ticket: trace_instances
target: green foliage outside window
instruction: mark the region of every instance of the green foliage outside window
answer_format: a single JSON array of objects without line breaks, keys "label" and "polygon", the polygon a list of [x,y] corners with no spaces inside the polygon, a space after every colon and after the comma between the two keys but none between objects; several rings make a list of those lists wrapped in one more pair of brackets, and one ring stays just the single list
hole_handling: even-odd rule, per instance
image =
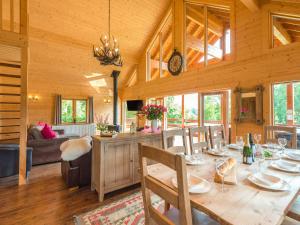
[{"label": "green foliage outside window", "polygon": [[287,111],[287,84],[277,84],[273,86],[274,107],[274,120],[275,124],[283,124],[283,125],[287,124],[287,117],[286,119]]},{"label": "green foliage outside window", "polygon": [[87,101],[85,100],[78,100],[74,101],[76,102],[76,122],[80,123],[88,121],[87,120]]},{"label": "green foliage outside window", "polygon": [[165,105],[167,109],[167,118],[170,119],[172,119],[167,123],[170,124],[177,124],[177,125],[182,123],[182,108],[181,104],[176,103],[175,98],[175,96],[169,96],[165,98]]},{"label": "green foliage outside window", "polygon": [[[83,123],[87,121],[87,101],[85,100],[77,100],[67,99],[63,99],[62,102],[62,116],[61,114],[62,123]],[[75,115],[75,119],[74,117]]]},{"label": "green foliage outside window", "polygon": [[208,95],[204,96],[204,121],[220,121],[221,119],[221,95]]},{"label": "green foliage outside window", "polygon": [[65,123],[72,123],[73,121],[73,101],[71,100],[62,100],[62,122]]},{"label": "green foliage outside window", "polygon": [[300,83],[294,83],[294,123],[298,125],[300,124]]}]

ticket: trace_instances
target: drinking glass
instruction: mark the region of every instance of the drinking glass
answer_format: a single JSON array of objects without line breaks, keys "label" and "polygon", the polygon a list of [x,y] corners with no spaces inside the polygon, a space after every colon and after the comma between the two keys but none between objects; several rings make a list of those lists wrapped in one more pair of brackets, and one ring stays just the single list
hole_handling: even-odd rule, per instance
[{"label": "drinking glass", "polygon": [[225,192],[224,185],[224,180],[225,178],[229,173],[231,171],[222,169],[224,167],[222,166],[221,168],[221,165],[228,166],[228,161],[226,160],[222,160],[224,159],[217,161],[216,166],[216,170],[217,174],[221,177],[222,181],[222,192]]},{"label": "drinking glass", "polygon": [[287,139],[285,138],[278,138],[278,144],[280,145],[281,149],[281,155],[285,154],[284,153],[285,147],[287,144]]},{"label": "drinking glass", "polygon": [[240,148],[240,150],[243,150],[244,143],[243,138],[242,136],[236,136],[236,143]]},{"label": "drinking glass", "polygon": [[258,158],[257,159],[258,166],[258,170],[261,174],[263,171],[263,167],[265,160],[265,156],[264,149],[262,148],[260,148],[260,154]]},{"label": "drinking glass", "polygon": [[259,144],[261,140],[261,134],[255,133],[254,136],[254,138],[256,142],[256,144]]}]

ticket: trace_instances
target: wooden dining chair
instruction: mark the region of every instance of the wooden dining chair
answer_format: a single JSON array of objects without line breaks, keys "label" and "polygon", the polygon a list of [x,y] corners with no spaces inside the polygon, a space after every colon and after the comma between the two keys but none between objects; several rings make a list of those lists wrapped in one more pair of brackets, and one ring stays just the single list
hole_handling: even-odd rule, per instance
[{"label": "wooden dining chair", "polygon": [[289,148],[296,149],[297,147],[297,128],[295,127],[277,126],[264,126],[264,142],[267,143],[269,142],[278,144],[278,138],[283,137],[285,137],[287,140],[288,141],[287,146]]},{"label": "wooden dining chair", "polygon": [[[163,149],[170,151],[174,153],[183,153],[188,154],[187,140],[186,133],[186,129],[182,128],[183,129],[167,130],[163,130],[162,133]],[[174,146],[174,143],[176,143],[176,138],[179,137],[182,141],[182,146]]]},{"label": "wooden dining chair", "polygon": [[225,141],[225,132],[224,125],[217,125],[215,126],[209,126],[209,134],[210,144],[212,148],[221,141]]},{"label": "wooden dining chair", "polygon": [[[147,225],[151,224],[162,225],[196,225],[200,224],[207,225],[214,225],[218,223],[203,213],[195,209],[191,210],[188,187],[187,176],[187,172],[185,160],[183,156],[176,154],[157,148],[139,143],[139,156],[142,178],[141,177],[143,199],[145,214],[145,224]],[[176,172],[177,183],[178,188],[176,189],[169,186],[163,183],[159,180],[148,174],[147,161],[148,159],[156,161],[172,169]],[[153,206],[151,202],[151,194],[153,193],[157,195],[173,206],[169,211],[162,212],[155,208]]]},{"label": "wooden dining chair", "polygon": [[[189,128],[189,142],[190,144],[191,154],[194,154],[196,150],[201,151],[210,149],[210,143],[208,139],[209,133],[209,129],[206,127],[193,127]],[[198,140],[198,142],[194,142],[195,138],[199,139]]]},{"label": "wooden dining chair", "polygon": [[297,198],[291,207],[292,208],[288,211],[287,216],[296,220],[300,222],[300,197],[299,194]]}]

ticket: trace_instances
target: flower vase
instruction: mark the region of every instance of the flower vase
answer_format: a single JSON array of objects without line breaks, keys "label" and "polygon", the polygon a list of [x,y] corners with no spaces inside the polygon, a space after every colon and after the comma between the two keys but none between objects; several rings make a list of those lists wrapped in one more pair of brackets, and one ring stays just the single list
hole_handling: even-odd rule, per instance
[{"label": "flower vase", "polygon": [[151,130],[153,133],[157,131],[158,129],[158,121],[156,118],[155,120],[151,120]]}]

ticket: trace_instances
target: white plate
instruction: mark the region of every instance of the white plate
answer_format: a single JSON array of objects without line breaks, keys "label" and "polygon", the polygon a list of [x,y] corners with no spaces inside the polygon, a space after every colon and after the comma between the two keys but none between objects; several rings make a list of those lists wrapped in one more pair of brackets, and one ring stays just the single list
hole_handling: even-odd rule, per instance
[{"label": "white plate", "polygon": [[205,160],[201,158],[192,158],[194,157],[190,155],[186,155],[188,156],[185,156],[187,166],[188,165],[201,165],[205,164]]},{"label": "white plate", "polygon": [[257,173],[250,175],[248,178],[249,181],[258,186],[263,188],[275,191],[286,191],[290,190],[290,187],[288,183],[282,179],[278,177],[269,174],[261,173]]},{"label": "white plate", "polygon": [[230,149],[239,150],[243,150],[243,147],[239,146],[240,145],[234,144],[233,143],[226,146]]},{"label": "white plate", "polygon": [[287,172],[296,173],[300,173],[300,168],[298,164],[289,162],[284,160],[280,160],[272,162],[270,166],[273,168],[283,171]]},{"label": "white plate", "polygon": [[211,155],[218,156],[229,156],[230,154],[227,150],[223,151],[218,150],[214,149],[210,149],[212,150],[208,150],[207,153]]},{"label": "white plate", "polygon": [[[201,194],[209,192],[211,188],[211,184],[206,180],[202,178],[192,175],[190,175],[189,180],[189,193],[194,194]],[[173,186],[176,188],[177,188],[177,179],[175,176],[171,181]]]},{"label": "white plate", "polygon": [[281,150],[282,149],[281,146],[280,146],[277,144],[270,145],[273,146],[271,148],[267,145],[269,144],[263,144],[262,147],[265,148],[272,150]]},{"label": "white plate", "polygon": [[288,159],[296,161],[300,161],[300,152],[295,152],[298,150],[293,150],[291,151],[286,151],[284,157]]}]

